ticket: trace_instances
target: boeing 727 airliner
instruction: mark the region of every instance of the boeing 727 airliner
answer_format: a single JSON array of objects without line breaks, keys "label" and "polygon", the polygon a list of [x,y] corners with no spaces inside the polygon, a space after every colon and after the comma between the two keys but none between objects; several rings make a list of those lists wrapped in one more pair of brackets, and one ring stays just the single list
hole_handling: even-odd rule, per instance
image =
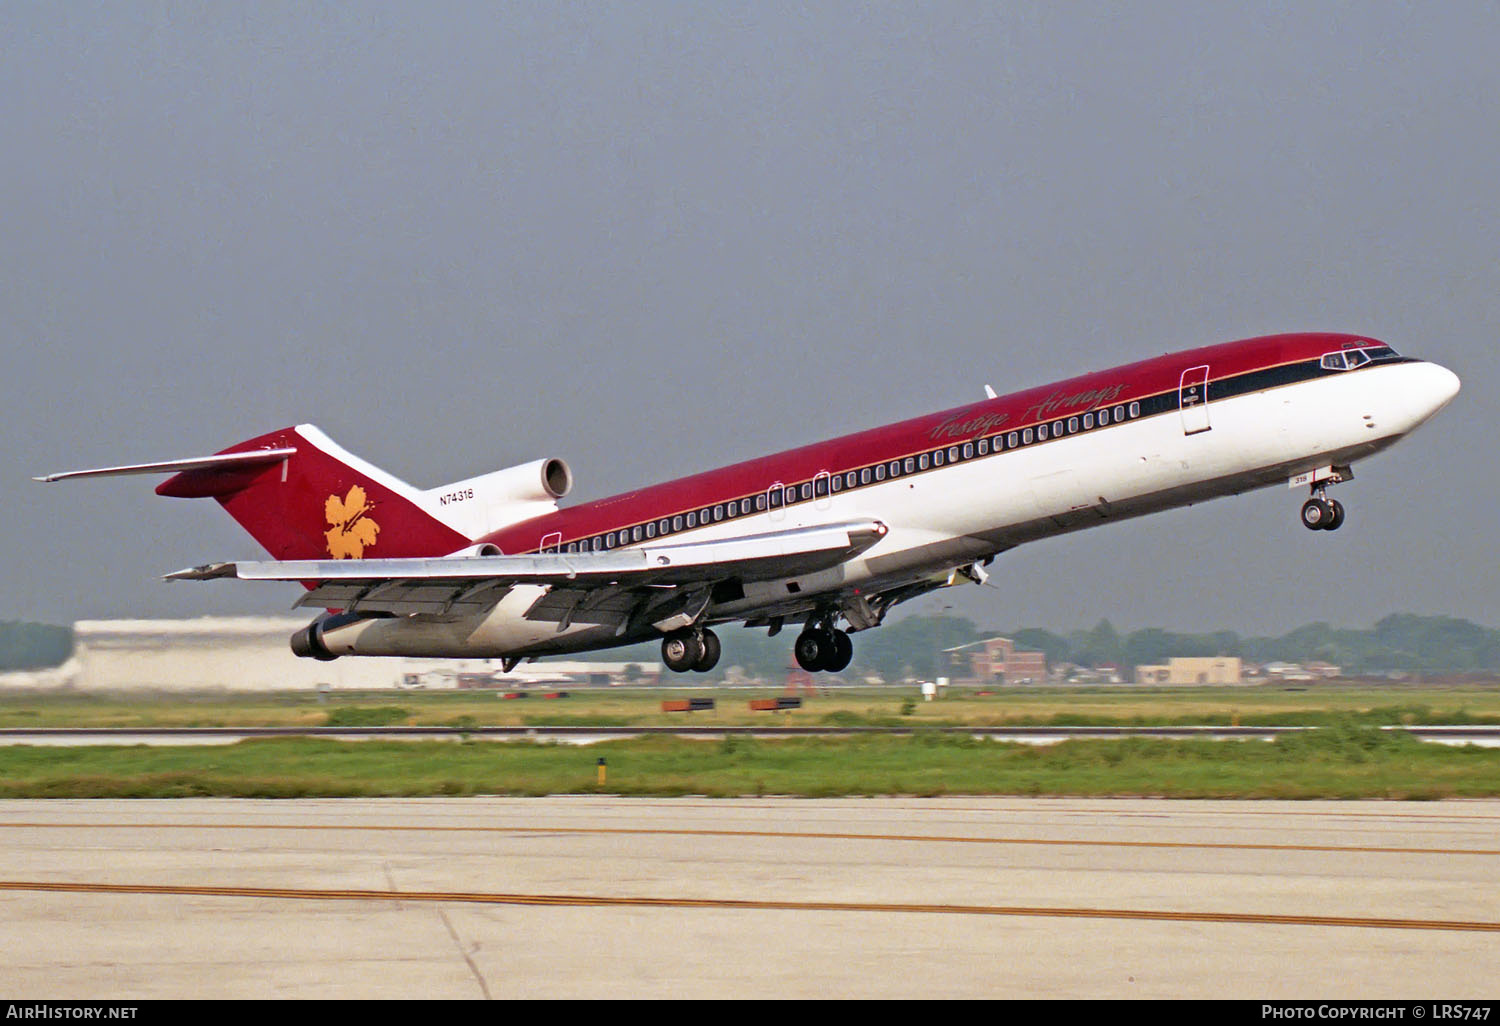
[{"label": "boeing 727 airliner", "polygon": [[41,481],[118,474],[171,473],[156,491],[165,496],[214,498],[272,555],[273,561],[208,564],[167,575],[172,580],[240,579],[302,582],[299,606],[326,610],[290,640],[296,654],[325,660],[347,655],[500,658],[507,670],[526,659],[661,639],[664,663],[674,671],[708,671],[721,657],[715,625],[800,626],[794,657],[807,671],[841,671],[853,656],[850,633],[877,627],[894,605],[945,585],[984,581],[993,557],[1024,542],[1265,486],[1307,488],[1300,519],[1311,530],[1337,530],[1346,514],[1326,489],[1352,476],[1351,464],[1392,445],[1447,405],[1461,387],[1454,373],[1365,337],[1319,333],[1269,336],[1172,354],[771,455],[597,501],[559,509],[573,477],[563,460],[549,458],[422,491],[349,454],[311,424],[274,431],[207,457],[52,474]]}]

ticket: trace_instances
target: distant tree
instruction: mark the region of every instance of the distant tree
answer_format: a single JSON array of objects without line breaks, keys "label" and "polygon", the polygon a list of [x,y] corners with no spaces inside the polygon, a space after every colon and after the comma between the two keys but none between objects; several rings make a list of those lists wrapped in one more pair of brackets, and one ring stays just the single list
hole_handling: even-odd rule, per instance
[{"label": "distant tree", "polygon": [[1073,653],[1073,647],[1066,638],[1046,630],[1038,628],[1026,628],[1010,632],[997,631],[992,634],[1009,637],[1018,648],[1043,652],[1050,666],[1065,662],[1076,662]]},{"label": "distant tree", "polygon": [[1107,619],[1101,619],[1098,624],[1079,639],[1081,643],[1076,648],[1073,661],[1089,666],[1098,666],[1105,663],[1120,664],[1126,660],[1126,647],[1119,634]]},{"label": "distant tree", "polygon": [[887,624],[876,631],[859,634],[856,638],[854,665],[867,672],[874,672],[887,681],[901,680],[909,677],[930,678],[945,675],[950,671],[941,664],[941,654],[944,650],[980,640],[980,633],[971,621],[961,618],[942,616],[913,616],[901,621]]}]

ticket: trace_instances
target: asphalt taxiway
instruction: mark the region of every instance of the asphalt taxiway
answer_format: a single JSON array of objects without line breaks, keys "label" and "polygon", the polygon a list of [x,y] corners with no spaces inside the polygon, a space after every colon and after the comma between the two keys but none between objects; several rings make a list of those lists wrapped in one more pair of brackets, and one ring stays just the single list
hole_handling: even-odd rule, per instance
[{"label": "asphalt taxiway", "polygon": [[984,798],[907,799],[644,799],[589,796],[534,799],[0,801],[1,988],[8,998],[663,997],[1492,998],[1500,969],[1500,801],[1388,802],[1257,802]]}]

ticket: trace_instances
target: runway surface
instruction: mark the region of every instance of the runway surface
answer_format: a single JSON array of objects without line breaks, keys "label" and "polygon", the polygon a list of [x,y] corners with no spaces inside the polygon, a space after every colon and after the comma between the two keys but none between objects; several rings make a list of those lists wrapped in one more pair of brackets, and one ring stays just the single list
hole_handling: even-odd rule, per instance
[{"label": "runway surface", "polygon": [[1044,799],[620,799],[593,796],[536,799],[0,801],[1,990],[8,998],[401,997],[778,997],[1493,998],[1500,969],[1500,802],[1252,802]]}]

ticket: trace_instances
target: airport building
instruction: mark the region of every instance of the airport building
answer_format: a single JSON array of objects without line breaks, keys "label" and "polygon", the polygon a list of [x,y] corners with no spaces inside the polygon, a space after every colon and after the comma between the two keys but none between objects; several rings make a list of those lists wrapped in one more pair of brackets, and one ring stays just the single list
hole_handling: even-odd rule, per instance
[{"label": "airport building", "polygon": [[1136,683],[1159,685],[1229,685],[1243,683],[1242,661],[1237,657],[1173,657],[1165,664],[1136,666]]},{"label": "airport building", "polygon": [[1017,649],[1013,641],[1003,637],[994,637],[944,651],[950,671],[959,680],[967,683],[994,684],[1045,683],[1048,671],[1046,657],[1042,652]]}]

